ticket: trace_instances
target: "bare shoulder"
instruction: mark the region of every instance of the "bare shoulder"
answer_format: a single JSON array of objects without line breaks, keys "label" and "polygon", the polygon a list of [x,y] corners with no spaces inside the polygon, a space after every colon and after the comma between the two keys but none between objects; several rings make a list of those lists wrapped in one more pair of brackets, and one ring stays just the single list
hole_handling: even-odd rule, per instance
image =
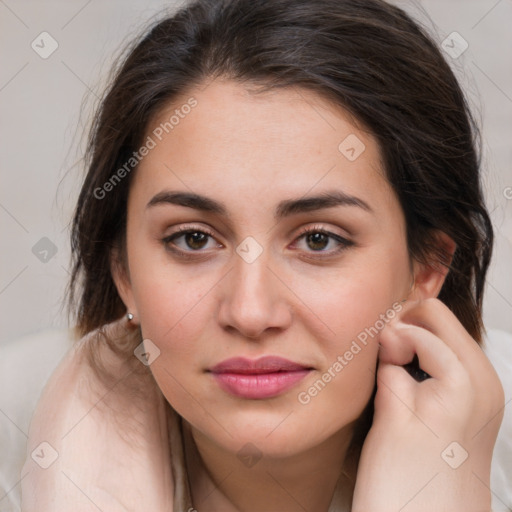
[{"label": "bare shoulder", "polygon": [[57,512],[71,509],[78,512],[101,509],[116,512],[143,510],[172,511],[173,484],[169,451],[168,430],[165,400],[147,368],[133,354],[132,346],[137,340],[121,319],[91,333],[80,340],[69,350],[50,378],[42,393],[31,422],[27,444],[27,457],[22,470],[22,512]]}]

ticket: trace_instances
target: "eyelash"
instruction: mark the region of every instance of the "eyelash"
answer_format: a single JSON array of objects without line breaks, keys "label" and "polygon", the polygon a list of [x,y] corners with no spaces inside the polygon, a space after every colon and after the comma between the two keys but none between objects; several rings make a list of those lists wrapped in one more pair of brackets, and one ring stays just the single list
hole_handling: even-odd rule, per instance
[{"label": "eyelash", "polygon": [[[310,258],[325,258],[337,254],[354,245],[354,242],[327,230],[320,226],[305,227],[300,231],[294,242],[303,238],[309,234],[321,233],[336,241],[340,244],[338,248],[330,251],[311,251],[312,255],[307,256]],[[200,250],[196,250],[184,251],[175,247],[169,247],[172,242],[189,233],[200,233],[205,234],[212,238],[215,238],[214,234],[206,228],[202,227],[187,226],[178,228],[174,233],[162,239],[162,242],[168,250],[180,257],[185,258],[196,258],[204,251]],[[314,255],[316,253],[322,256]]]}]

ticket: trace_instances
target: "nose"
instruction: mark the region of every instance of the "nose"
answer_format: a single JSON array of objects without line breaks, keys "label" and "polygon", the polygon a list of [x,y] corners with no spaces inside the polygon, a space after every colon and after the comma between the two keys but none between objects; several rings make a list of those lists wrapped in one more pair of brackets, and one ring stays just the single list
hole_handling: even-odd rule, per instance
[{"label": "nose", "polygon": [[237,255],[234,255],[234,266],[223,281],[222,296],[219,312],[219,322],[224,329],[237,332],[245,338],[258,339],[264,336],[264,332],[284,330],[290,326],[292,317],[292,306],[288,299],[291,293],[286,286],[278,276],[276,271],[270,268],[268,259],[264,256],[265,252],[250,264]]}]

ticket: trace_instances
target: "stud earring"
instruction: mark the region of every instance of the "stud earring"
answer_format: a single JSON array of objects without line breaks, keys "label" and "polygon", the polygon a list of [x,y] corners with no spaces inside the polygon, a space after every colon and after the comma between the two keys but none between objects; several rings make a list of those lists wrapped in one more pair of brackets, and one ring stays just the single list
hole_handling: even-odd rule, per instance
[{"label": "stud earring", "polygon": [[129,321],[133,320],[134,316],[132,313],[128,312],[126,315],[128,321],[131,322]]}]

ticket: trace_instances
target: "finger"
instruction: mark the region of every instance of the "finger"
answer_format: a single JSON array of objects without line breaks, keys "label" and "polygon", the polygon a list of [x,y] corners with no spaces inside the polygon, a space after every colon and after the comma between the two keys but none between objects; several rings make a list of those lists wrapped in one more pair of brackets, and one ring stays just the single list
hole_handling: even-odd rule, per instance
[{"label": "finger", "polygon": [[379,365],[377,373],[377,382],[378,390],[381,396],[392,394],[409,403],[414,399],[414,392],[418,383],[414,381],[408,373],[401,366],[397,366],[390,363],[383,363]]},{"label": "finger", "polygon": [[379,340],[379,363],[384,364],[391,363],[389,364],[398,365],[404,368],[416,381],[420,382],[430,377],[432,377],[420,368],[417,355],[411,345],[403,342],[395,329],[394,324],[383,331]]},{"label": "finger", "polygon": [[400,334],[401,330],[396,328],[401,322],[395,321],[385,327],[381,332],[379,339],[379,361],[383,364],[390,363],[390,364],[402,366],[410,362],[413,358],[415,354],[413,347],[408,343],[404,343]]},{"label": "finger", "polygon": [[465,367],[473,371],[477,371],[489,365],[487,359],[479,346],[466,330],[455,315],[447,306],[437,299],[426,299],[405,304],[403,309],[399,315],[400,322],[415,325],[430,332],[445,343],[455,354]]},{"label": "finger", "polygon": [[441,381],[454,381],[460,379],[461,375],[465,371],[463,365],[453,350],[437,336],[425,329],[416,325],[399,322],[393,328],[394,345],[401,348],[393,350],[391,349],[386,351],[384,363],[402,367],[405,364],[411,361],[414,354],[417,354],[420,368],[432,377]]}]

